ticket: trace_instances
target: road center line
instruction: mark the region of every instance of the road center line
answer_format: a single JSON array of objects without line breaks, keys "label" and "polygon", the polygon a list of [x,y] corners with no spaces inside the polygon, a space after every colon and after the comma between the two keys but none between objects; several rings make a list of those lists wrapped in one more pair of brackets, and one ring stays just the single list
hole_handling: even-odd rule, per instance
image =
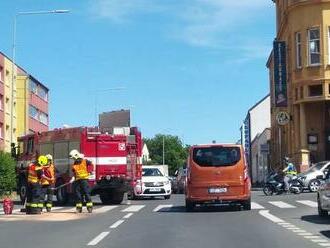
[{"label": "road center line", "polygon": [[259,214],[275,223],[285,222],[283,220],[269,213],[269,210],[261,210],[260,209]]},{"label": "road center line", "polygon": [[90,246],[94,246],[96,245],[110,233],[111,232],[103,232],[101,233],[86,245]]},{"label": "road center line", "polygon": [[134,213],[129,213],[122,218],[126,219],[130,218],[133,214]]},{"label": "road center line", "polygon": [[126,220],[120,220],[116,222],[112,225],[109,227],[113,229],[116,228],[124,222]]},{"label": "road center line", "polygon": [[165,208],[170,208],[174,206],[171,204],[168,205],[158,205],[153,211],[153,212],[157,212],[162,209]]}]

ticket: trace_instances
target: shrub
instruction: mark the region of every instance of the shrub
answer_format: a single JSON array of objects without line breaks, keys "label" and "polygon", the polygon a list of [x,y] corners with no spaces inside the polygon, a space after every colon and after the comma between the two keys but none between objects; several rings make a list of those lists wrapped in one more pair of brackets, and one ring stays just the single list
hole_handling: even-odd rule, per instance
[{"label": "shrub", "polygon": [[7,153],[0,151],[0,195],[3,195],[9,192],[11,193],[16,186],[16,182],[15,165],[16,163],[9,153]]}]

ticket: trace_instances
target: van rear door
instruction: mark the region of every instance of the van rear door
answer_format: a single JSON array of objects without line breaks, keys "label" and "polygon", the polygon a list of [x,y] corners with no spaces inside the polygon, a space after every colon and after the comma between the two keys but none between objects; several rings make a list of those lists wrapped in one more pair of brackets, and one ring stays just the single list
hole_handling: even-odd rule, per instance
[{"label": "van rear door", "polygon": [[245,167],[242,152],[240,146],[208,146],[194,147],[191,156],[189,177],[193,186],[199,188],[207,193],[214,194],[220,193],[223,195],[236,195],[244,193],[244,171]]}]

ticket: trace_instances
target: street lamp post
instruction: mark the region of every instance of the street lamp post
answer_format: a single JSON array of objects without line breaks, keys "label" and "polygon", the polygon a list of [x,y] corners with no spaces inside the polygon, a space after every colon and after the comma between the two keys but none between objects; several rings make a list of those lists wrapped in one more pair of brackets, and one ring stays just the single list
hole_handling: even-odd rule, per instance
[{"label": "street lamp post", "polygon": [[165,165],[165,136],[163,133],[163,145],[162,149],[163,157],[163,165]]},{"label": "street lamp post", "polygon": [[14,128],[13,127],[14,119],[13,115],[14,107],[14,88],[16,81],[15,69],[16,51],[16,37],[17,23],[17,19],[19,16],[26,15],[33,15],[54,14],[61,14],[68,13],[71,11],[67,10],[48,10],[44,11],[34,11],[20,12],[16,13],[14,17],[13,28],[13,33],[12,54],[12,68],[11,97],[11,139],[10,137],[11,146],[14,142],[13,137],[13,132]]}]

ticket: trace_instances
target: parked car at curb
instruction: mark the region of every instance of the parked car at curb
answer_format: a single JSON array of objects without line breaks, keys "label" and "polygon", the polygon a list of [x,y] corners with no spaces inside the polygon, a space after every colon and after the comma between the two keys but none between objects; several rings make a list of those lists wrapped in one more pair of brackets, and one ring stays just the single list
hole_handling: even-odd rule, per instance
[{"label": "parked car at curb", "polygon": [[321,217],[329,216],[328,215],[329,210],[330,212],[330,174],[328,170],[327,174],[323,175],[317,176],[317,179],[321,182],[317,195],[318,215]]},{"label": "parked car at curb", "polygon": [[305,172],[301,173],[298,175],[303,183],[305,189],[307,189],[312,192],[317,192],[319,189],[321,182],[318,178],[316,177],[326,175],[330,168],[330,161],[323,161],[317,163],[311,167]]}]

